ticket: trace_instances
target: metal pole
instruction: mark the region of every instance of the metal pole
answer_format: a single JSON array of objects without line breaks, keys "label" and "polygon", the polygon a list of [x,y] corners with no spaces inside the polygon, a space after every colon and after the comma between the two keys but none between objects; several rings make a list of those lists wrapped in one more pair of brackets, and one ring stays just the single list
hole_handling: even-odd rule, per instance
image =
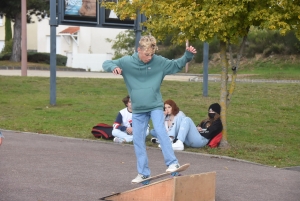
[{"label": "metal pole", "polygon": [[50,47],[50,104],[52,105],[56,105],[56,29],[57,25],[56,14],[56,0],[51,0],[50,3]]},{"label": "metal pole", "polygon": [[27,11],[27,4],[26,0],[22,0],[21,3],[21,24],[22,30],[21,55],[21,76],[27,76],[27,15],[26,17]]},{"label": "metal pole", "polygon": [[141,32],[142,32],[140,24],[141,22],[141,17],[140,12],[138,9],[137,14],[135,29],[135,48],[136,52],[139,45],[139,43],[141,36]]},{"label": "metal pole", "polygon": [[209,44],[206,42],[204,42],[203,49],[203,96],[207,97],[208,95],[208,62],[209,58],[208,60],[209,54]]}]

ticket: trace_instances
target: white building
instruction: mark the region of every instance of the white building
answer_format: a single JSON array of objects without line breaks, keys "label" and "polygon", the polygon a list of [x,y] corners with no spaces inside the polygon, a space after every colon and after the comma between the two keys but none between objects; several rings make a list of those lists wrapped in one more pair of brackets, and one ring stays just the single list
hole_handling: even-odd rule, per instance
[{"label": "white building", "polygon": [[[113,44],[106,42],[106,38],[115,39],[117,35],[125,29],[98,28],[86,27],[76,27],[60,25],[56,29],[56,53],[63,55],[68,57],[67,67],[80,68],[93,71],[103,71],[102,66],[104,60],[111,59],[114,53],[111,47]],[[35,23],[27,24],[27,49],[39,52],[45,52],[50,53],[50,32],[49,17],[39,22],[34,19]],[[4,43],[4,24],[5,16],[4,19],[0,19],[0,50],[2,50]]]},{"label": "white building", "polygon": [[[104,60],[111,59],[114,53],[111,48],[112,44],[107,42],[106,43],[106,38],[115,39],[117,35],[125,29],[92,28],[90,27],[75,27],[60,25],[55,29],[57,29],[56,38],[56,48],[57,54],[64,55],[68,57],[67,66],[77,68],[83,68],[87,70],[96,71],[103,71],[102,66]],[[49,19],[45,19],[37,23],[37,52],[50,52],[50,32]]]}]

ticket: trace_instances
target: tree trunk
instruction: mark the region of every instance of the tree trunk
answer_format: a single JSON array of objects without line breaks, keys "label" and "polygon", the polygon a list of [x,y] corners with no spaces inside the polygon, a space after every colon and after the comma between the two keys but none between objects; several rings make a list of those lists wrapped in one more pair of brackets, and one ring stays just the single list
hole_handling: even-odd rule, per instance
[{"label": "tree trunk", "polygon": [[13,44],[12,53],[10,59],[10,61],[16,62],[20,62],[21,60],[21,30],[22,32],[21,25],[21,13],[17,13],[19,14],[16,14],[15,18],[13,38]]},{"label": "tree trunk", "polygon": [[221,148],[225,148],[230,146],[229,145],[227,141],[227,124],[226,120],[227,112],[227,97],[228,93],[227,89],[228,77],[228,61],[226,53],[226,42],[221,41],[220,44],[220,49],[221,65],[222,69],[221,76],[221,87],[220,104],[222,109],[221,112],[221,119],[223,126],[223,132],[222,130],[223,136],[220,145]]},{"label": "tree trunk", "polygon": [[231,83],[228,94],[227,102],[227,106],[229,106],[233,93],[235,89],[237,76],[237,72],[240,64],[240,60],[243,54],[243,52],[247,38],[247,36],[244,36],[240,46],[239,51],[236,62],[234,62],[233,57],[232,48],[231,50],[231,45],[229,46],[230,48],[230,57],[232,73],[232,78]]}]

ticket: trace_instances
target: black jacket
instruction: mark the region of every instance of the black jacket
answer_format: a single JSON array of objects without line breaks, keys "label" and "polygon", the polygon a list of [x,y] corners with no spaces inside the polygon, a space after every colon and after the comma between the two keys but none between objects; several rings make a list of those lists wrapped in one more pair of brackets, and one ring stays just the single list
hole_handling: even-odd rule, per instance
[{"label": "black jacket", "polygon": [[[206,131],[202,132],[199,132],[200,134],[201,135],[207,139],[210,140],[220,133],[221,131],[222,133],[223,127],[222,123],[220,119],[220,118],[216,120],[212,123],[213,124],[209,126]],[[201,125],[200,125],[201,127],[203,126]]]}]

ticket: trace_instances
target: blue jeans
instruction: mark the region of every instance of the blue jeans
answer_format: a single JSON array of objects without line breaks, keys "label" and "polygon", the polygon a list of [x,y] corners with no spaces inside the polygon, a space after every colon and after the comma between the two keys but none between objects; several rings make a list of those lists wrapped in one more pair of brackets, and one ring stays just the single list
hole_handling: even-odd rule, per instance
[{"label": "blue jeans", "polygon": [[148,166],[148,158],[146,150],[146,142],[145,144],[146,136],[146,132],[149,120],[151,118],[153,126],[157,134],[157,137],[160,143],[164,159],[166,166],[173,164],[177,164],[178,161],[175,155],[164,125],[164,115],[162,110],[153,110],[153,111],[142,113],[132,114],[132,118],[133,132],[134,133],[133,138],[134,147],[137,160],[137,169],[139,174],[146,176],[150,176],[151,172]]},{"label": "blue jeans", "polygon": [[178,131],[177,139],[178,139],[188,146],[198,148],[206,146],[209,140],[202,136],[197,129],[197,128],[194,123],[189,117],[185,117],[181,122],[179,132]]},{"label": "blue jeans", "polygon": [[120,138],[125,139],[126,142],[132,142],[133,138],[133,135],[129,135],[125,132],[122,131],[118,129],[113,129],[112,134],[115,138],[116,137]]}]

